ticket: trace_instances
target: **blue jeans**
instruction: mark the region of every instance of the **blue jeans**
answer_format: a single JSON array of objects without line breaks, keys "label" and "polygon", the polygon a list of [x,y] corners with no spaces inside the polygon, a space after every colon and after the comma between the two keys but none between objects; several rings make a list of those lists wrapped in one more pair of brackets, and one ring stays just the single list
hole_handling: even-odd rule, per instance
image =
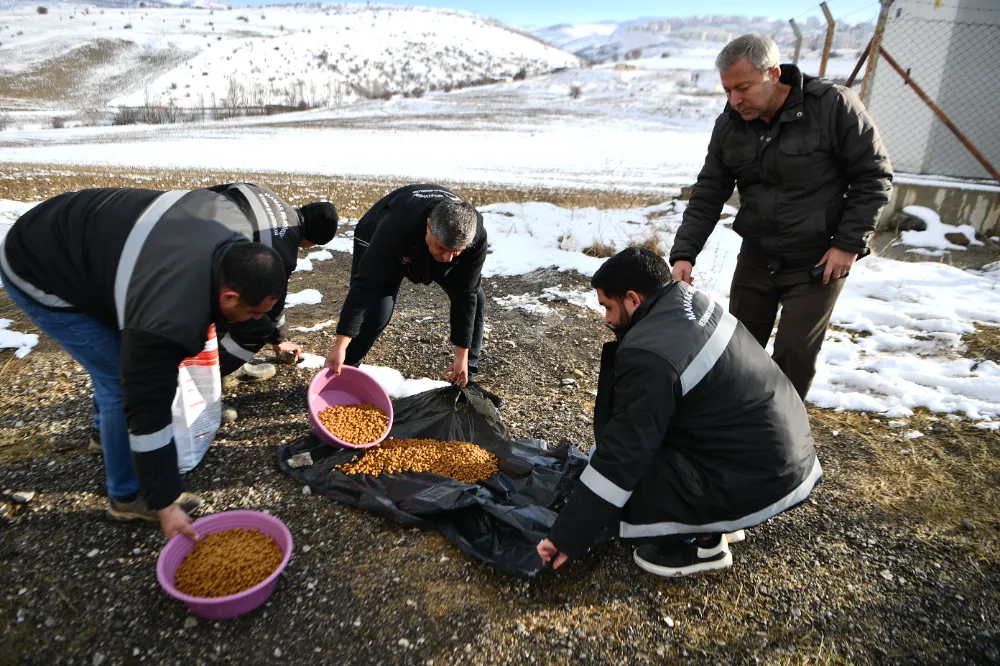
[{"label": "blue jeans", "polygon": [[100,433],[106,472],[108,495],[116,499],[132,499],[140,489],[133,468],[127,425],[123,410],[120,380],[121,339],[119,331],[82,312],[66,312],[47,309],[13,286],[0,269],[0,277],[9,297],[43,332],[54,340],[88,371],[92,380],[94,393],[95,420]]}]

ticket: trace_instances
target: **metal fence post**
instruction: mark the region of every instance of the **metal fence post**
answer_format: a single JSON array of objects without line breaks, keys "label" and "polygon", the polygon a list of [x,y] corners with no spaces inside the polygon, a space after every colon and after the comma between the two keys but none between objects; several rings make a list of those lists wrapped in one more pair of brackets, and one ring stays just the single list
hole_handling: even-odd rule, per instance
[{"label": "metal fence post", "polygon": [[826,35],[818,76],[822,79],[825,75],[828,61],[833,42],[836,25],[836,23],[825,1],[820,3],[821,8],[827,21],[827,28]]},{"label": "metal fence post", "polygon": [[790,19],[789,23],[795,35],[795,44],[793,60],[792,61],[794,65],[798,65],[800,57],[802,43],[803,41],[803,36],[801,31],[794,19]]},{"label": "metal fence post", "polygon": [[860,97],[863,103],[867,107],[870,103],[871,87],[880,51],[881,44],[889,14],[890,7],[893,0],[880,0],[881,8],[878,20],[871,43],[869,55],[869,60],[862,83],[862,87]]}]

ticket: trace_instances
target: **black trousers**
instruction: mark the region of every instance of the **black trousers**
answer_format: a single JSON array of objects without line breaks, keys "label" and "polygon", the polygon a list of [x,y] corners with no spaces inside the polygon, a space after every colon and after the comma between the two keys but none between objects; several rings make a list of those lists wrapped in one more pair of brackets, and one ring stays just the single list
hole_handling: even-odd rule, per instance
[{"label": "black trousers", "polygon": [[[360,365],[391,319],[402,280],[386,284],[378,298],[366,309],[360,332],[350,341],[345,354],[345,364],[356,367]],[[472,379],[478,371],[478,362],[482,346],[484,329],[486,296],[481,285],[477,295],[477,307],[468,359],[469,378]],[[364,250],[355,242],[352,270],[352,278],[357,272]]]},{"label": "black trousers", "polygon": [[729,310],[749,331],[763,348],[767,346],[780,306],[781,313],[774,344],[773,359],[789,379],[800,396],[804,400],[815,374],[815,365],[837,300],[847,278],[833,279],[826,285],[808,280],[808,270],[798,274],[771,273],[768,265],[746,259],[740,255],[731,288]]},{"label": "black trousers", "polygon": [[[266,316],[260,319],[250,319],[244,322],[232,323],[228,333],[238,338],[240,342],[240,347],[250,352],[256,353],[266,345],[270,337],[274,332],[274,326]],[[237,370],[249,360],[238,357],[226,350],[223,338],[226,334],[222,333],[219,340],[220,368],[221,375],[225,376]]]}]

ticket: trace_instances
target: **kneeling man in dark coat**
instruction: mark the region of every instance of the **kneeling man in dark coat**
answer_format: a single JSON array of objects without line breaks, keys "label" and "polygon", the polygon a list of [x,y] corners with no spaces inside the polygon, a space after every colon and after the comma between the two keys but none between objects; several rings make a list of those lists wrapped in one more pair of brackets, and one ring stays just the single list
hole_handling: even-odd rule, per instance
[{"label": "kneeling man in dark coat", "polygon": [[610,533],[638,544],[633,557],[640,568],[660,576],[680,576],[732,566],[729,542],[741,539],[744,531],[805,501],[822,476],[805,408],[793,385],[749,332],[719,302],[683,282],[673,281],[664,258],[646,249],[628,248],[606,261],[591,280],[617,339],[604,345],[594,417],[595,448],[572,497],[537,550],[543,561],[557,568],[569,558],[579,558]]}]

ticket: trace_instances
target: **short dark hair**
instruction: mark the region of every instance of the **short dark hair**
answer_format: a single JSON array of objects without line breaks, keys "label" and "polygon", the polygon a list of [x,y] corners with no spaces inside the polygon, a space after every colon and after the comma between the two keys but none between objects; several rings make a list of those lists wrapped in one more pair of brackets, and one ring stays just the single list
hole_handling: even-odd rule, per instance
[{"label": "short dark hair", "polygon": [[430,230],[432,235],[445,246],[454,249],[463,249],[471,245],[477,233],[479,216],[474,206],[467,202],[446,200],[439,203],[432,209],[429,216]]},{"label": "short dark hair", "polygon": [[644,297],[650,296],[671,281],[671,273],[666,261],[659,255],[648,249],[640,247],[629,247],[611,257],[596,271],[591,280],[591,286],[595,289],[601,289],[609,298],[623,298],[628,291],[633,291]]},{"label": "short dark hair", "polygon": [[338,213],[334,204],[328,202],[316,201],[297,209],[300,215],[302,227],[302,238],[317,245],[324,245],[328,243],[336,236],[339,220]]},{"label": "short dark hair", "polygon": [[267,298],[280,298],[284,292],[287,278],[282,260],[274,250],[260,243],[244,242],[238,241],[229,248],[222,261],[220,281],[225,287],[238,293],[242,302],[255,307]]}]

